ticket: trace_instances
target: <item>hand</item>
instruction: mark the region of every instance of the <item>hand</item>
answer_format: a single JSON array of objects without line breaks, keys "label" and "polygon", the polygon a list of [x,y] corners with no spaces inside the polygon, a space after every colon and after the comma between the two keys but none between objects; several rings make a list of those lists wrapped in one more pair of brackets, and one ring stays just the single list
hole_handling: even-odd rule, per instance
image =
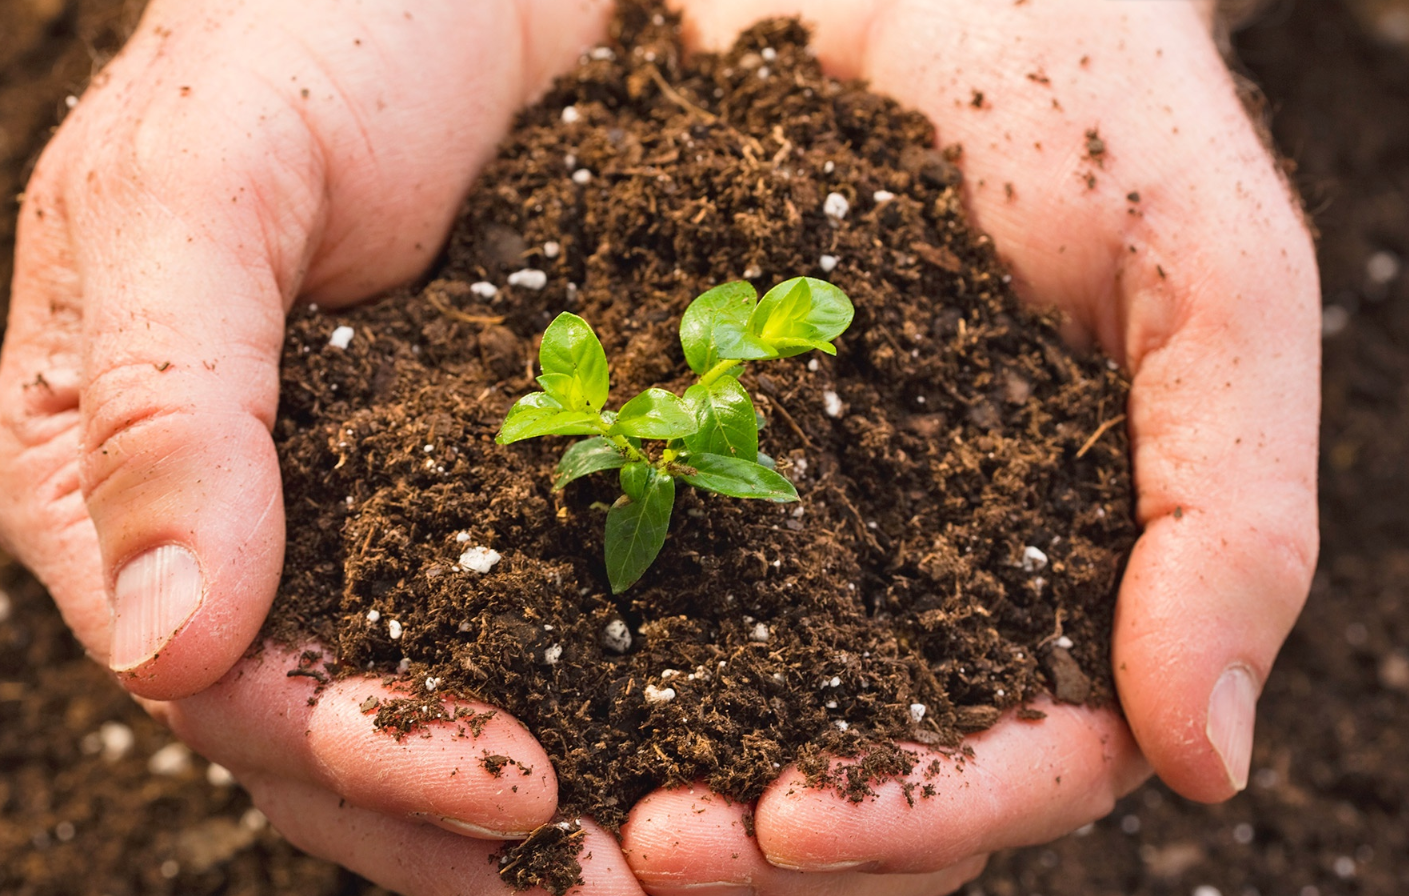
[{"label": "hand", "polygon": [[[475,173],[507,130],[511,114],[603,31],[606,4],[574,0],[412,5],[250,0],[242,4],[153,0],[134,39],[93,85],[40,160],[21,211],[11,315],[0,370],[0,537],[46,583],[85,648],[185,740],[235,772],[278,827],[294,842],[405,893],[499,891],[491,839],[521,834],[553,816],[557,786],[545,753],[516,721],[500,713],[476,740],[455,739],[444,725],[403,744],[375,735],[358,705],[381,688],[367,681],[340,681],[311,706],[312,682],[284,675],[295,660],[279,650],[241,661],[266,615],[280,576],[284,536],[280,480],[272,440],[284,315],[295,296],[337,308],[408,279],[433,258]],[[592,828],[587,873],[591,893],[640,893],[613,840]],[[476,761],[485,750],[512,756],[538,770],[511,791]]]},{"label": "hand", "polygon": [[[1315,487],[1319,360],[1319,296],[1312,245],[1295,201],[1248,121],[1209,35],[1207,11],[1191,4],[818,0],[681,0],[700,45],[725,48],[741,27],[764,15],[800,13],[815,24],[819,57],[834,75],[859,77],[936,121],[942,142],[963,144],[969,208],[1010,264],[1020,293],[1031,303],[1062,309],[1073,344],[1096,344],[1134,377],[1128,411],[1141,535],[1120,589],[1114,636],[1114,671],[1128,727],[1111,713],[1052,706],[1040,725],[1008,721],[970,741],[976,757],[938,786],[940,795],[908,809],[896,784],[860,806],[800,786],[791,770],[768,790],[755,808],[756,841],[742,833],[741,808],[690,790],[656,793],[637,806],[625,831],[626,856],[651,894],[714,892],[904,894],[951,890],[979,872],[985,852],[1049,839],[1104,813],[1145,774],[1144,758],[1173,789],[1194,800],[1222,801],[1247,785],[1256,699],[1277,651],[1305,600],[1317,550]],[[1105,151],[1093,152],[1088,131],[1097,134]]]}]

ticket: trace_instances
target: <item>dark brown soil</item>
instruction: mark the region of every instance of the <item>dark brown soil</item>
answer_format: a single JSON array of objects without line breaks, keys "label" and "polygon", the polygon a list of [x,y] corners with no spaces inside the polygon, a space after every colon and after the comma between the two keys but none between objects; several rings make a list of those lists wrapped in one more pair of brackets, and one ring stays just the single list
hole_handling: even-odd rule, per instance
[{"label": "dark brown soil", "polygon": [[[1135,537],[1123,430],[1124,382],[1100,359],[1073,359],[1051,321],[1021,310],[986,239],[966,228],[955,167],[934,149],[931,125],[876,95],[823,78],[795,22],[761,23],[725,55],[682,60],[675,23],[653,5],[626,4],[610,41],[525,114],[467,202],[444,262],[426,287],[338,317],[301,312],[290,323],[276,436],[284,471],[290,554],[269,629],[281,638],[320,637],[342,673],[398,676],[409,696],[377,707],[377,723],[404,733],[426,712],[444,717],[440,695],[470,695],[515,714],[545,746],[559,775],[560,811],[615,827],[650,789],[700,780],[736,800],[753,800],[791,762],[860,801],[876,780],[910,772],[915,760],[891,745],[899,738],[952,748],[1010,708],[1049,690],[1072,703],[1111,699],[1107,635],[1122,559]],[[613,363],[616,402],[658,383],[680,393],[692,379],[678,344],[679,316],[695,294],[746,273],[763,288],[797,273],[829,277],[851,296],[858,312],[835,357],[752,364],[743,379],[767,423],[761,443],[802,494],[795,506],[724,499],[683,490],[661,559],[626,595],[612,597],[601,558],[604,508],[618,493],[614,475],[551,492],[552,469],[567,439],[499,447],[492,440],[513,399],[533,388],[534,338],[557,311],[571,308],[594,325]],[[823,751],[865,755],[864,772],[827,782]],[[504,557],[487,575],[456,568],[462,550],[488,546]],[[623,619],[634,639],[625,653],[603,646],[604,627]],[[505,285],[508,274],[526,266],[547,271],[543,290]],[[838,224],[822,212],[830,191],[846,196],[852,208]],[[356,331],[347,349],[329,344],[336,325]],[[500,287],[492,301],[471,291],[480,280]],[[817,267],[826,253],[842,260],[830,275]]]},{"label": "dark brown soil", "polygon": [[[1223,807],[1192,806],[1152,784],[1126,800],[1110,818],[1047,847],[1000,855],[968,893],[995,896],[1186,896],[1199,886],[1215,886],[1223,896],[1397,895],[1409,890],[1409,786],[1404,761],[1409,723],[1409,678],[1406,671],[1409,503],[1401,459],[1409,455],[1409,282],[1401,275],[1382,285],[1367,278],[1367,259],[1377,251],[1409,258],[1409,60],[1397,51],[1373,47],[1336,3],[1278,3],[1277,16],[1240,38],[1239,51],[1268,93],[1277,143],[1299,161],[1299,178],[1323,232],[1320,249],[1327,302],[1349,313],[1329,315],[1347,326],[1326,340],[1322,566],[1310,605],[1277,666],[1263,700],[1251,790]],[[8,565],[0,576],[11,610],[0,622],[0,891],[9,894],[135,893],[365,894],[383,891],[291,849],[266,827],[251,839],[238,832],[250,804],[240,790],[209,784],[202,759],[177,775],[154,775],[148,757],[170,741],[76,647],[40,588]],[[0,124],[10,141],[0,175],[15,184],[55,116],[91,69],[88,42],[99,59],[115,45],[115,32],[80,24],[119,22],[120,0],[72,0],[30,46],[0,65],[0,94],[55,113],[17,115],[12,104],[0,109]],[[111,761],[82,747],[105,721],[128,725],[136,735],[131,753]],[[0,32],[7,40],[26,11],[24,3],[0,5]],[[191,849],[208,843],[207,864]]]}]

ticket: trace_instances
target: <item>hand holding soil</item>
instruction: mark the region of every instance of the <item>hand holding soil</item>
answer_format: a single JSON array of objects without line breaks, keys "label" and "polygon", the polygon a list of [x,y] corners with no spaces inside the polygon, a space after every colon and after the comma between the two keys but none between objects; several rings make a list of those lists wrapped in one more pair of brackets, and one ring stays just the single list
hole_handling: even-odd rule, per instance
[{"label": "hand holding soil", "polygon": [[[522,46],[512,19],[357,21],[314,4],[206,27],[202,12],[156,4],[130,48],[78,108],[36,172],[23,213],[14,309],[4,360],[4,536],[50,586],[80,638],[138,694],[162,700],[200,692],[234,665],[258,629],[278,580],[283,540],[279,479],[270,442],[284,314],[296,294],[336,308],[406,279],[430,261],[472,176],[505,131],[511,110],[597,36],[601,15],[543,8],[553,44]],[[1301,222],[1244,116],[1200,23],[1184,8],[892,6],[872,19],[865,3],[813,9],[822,61],[930,114],[945,142],[963,142],[970,202],[1032,301],[1065,309],[1073,338],[1093,339],[1134,373],[1129,419],[1145,534],[1131,559],[1116,615],[1116,682],[1140,747],[1170,784],[1195,799],[1223,799],[1245,781],[1252,701],[1303,596],[1316,542],[1312,493],[1317,352],[1314,271]],[[402,820],[413,811],[475,824],[479,836],[520,834],[551,815],[555,788],[547,756],[502,712],[472,745],[448,737],[395,743],[370,731],[358,707],[369,685],[344,679],[307,706],[314,681],[285,675],[298,661],[269,651],[209,691],[156,709],[202,751],[233,768],[290,839],[401,890],[432,893],[447,861],[493,881],[487,846]],[[817,887],[777,867],[831,869],[835,887],[894,893],[917,883],[859,872],[931,872],[925,890],[957,885],[989,849],[1050,837],[1100,814],[1144,769],[1120,722],[1111,714],[1051,706],[1041,726],[1006,723],[972,740],[985,787],[953,787],[907,811],[897,785],[857,807],[781,778],[758,803],[749,840],[734,807],[677,791],[647,798],[624,831],[632,868],[654,892],[707,881],[749,882],[762,893]],[[586,876],[592,892],[633,891],[613,840],[591,831]],[[766,9],[702,4],[698,34],[721,46]],[[473,758],[487,745],[537,771],[512,795]],[[115,586],[119,628],[111,635],[106,582]],[[1060,764],[1063,785],[1030,769]],[[485,67],[509,46],[520,63]],[[153,548],[147,567],[125,565]]]}]

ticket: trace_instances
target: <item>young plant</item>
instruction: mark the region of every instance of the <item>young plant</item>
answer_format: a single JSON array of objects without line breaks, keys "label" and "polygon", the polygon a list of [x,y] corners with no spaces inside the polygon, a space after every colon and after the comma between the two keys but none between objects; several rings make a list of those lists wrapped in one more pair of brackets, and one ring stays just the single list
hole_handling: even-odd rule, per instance
[{"label": "young plant", "polygon": [[564,311],[546,329],[540,346],[541,392],[528,393],[511,408],[496,439],[501,445],[546,435],[590,436],[567,449],[554,472],[555,491],[590,473],[617,469],[623,494],[608,510],[604,543],[607,572],[614,593],[622,593],[640,578],[657,556],[666,538],[678,480],[700,489],[734,497],[788,502],[797,500],[797,491],[758,450],[759,420],[750,397],[739,381],[744,362],[791,357],[814,349],[836,355],[831,341],[847,329],[855,313],[849,298],[834,284],[801,276],[778,284],[760,299],[748,281],[727,282],[702,294],[689,305],[680,322],[680,338],[686,361],[699,378],[681,397],[661,388],[648,388],[613,412],[604,409],[609,393],[609,372],[604,349],[588,323]]}]

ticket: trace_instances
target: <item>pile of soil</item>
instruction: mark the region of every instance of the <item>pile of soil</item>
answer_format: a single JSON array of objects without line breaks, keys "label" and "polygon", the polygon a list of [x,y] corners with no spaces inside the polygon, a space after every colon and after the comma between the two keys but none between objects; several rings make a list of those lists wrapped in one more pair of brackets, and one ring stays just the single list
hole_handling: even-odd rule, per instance
[{"label": "pile of soil", "polygon": [[[625,2],[609,39],[524,114],[475,189],[429,284],[335,318],[312,310],[292,317],[285,347],[280,415],[274,431],[284,473],[289,540],[285,577],[267,631],[282,639],[320,638],[335,674],[394,676],[408,696],[376,706],[376,724],[402,733],[451,711],[439,698],[469,695],[513,713],[542,742],[558,771],[560,811],[615,827],[650,789],[701,780],[730,797],[750,801],[790,762],[859,801],[878,779],[911,772],[916,756],[892,745],[897,738],[949,748],[1041,692],[1075,703],[1110,701],[1108,633],[1122,561],[1135,536],[1122,416],[1127,385],[1105,361],[1072,357],[1052,320],[1021,309],[988,240],[966,226],[958,175],[924,118],[862,88],[824,78],[795,20],[763,21],[726,53],[684,60],[677,21],[658,3]],[[733,500],[682,489],[668,542],[654,566],[624,595],[612,596],[601,557],[604,508],[620,493],[611,474],[552,491],[552,470],[569,439],[498,446],[492,440],[513,400],[533,389],[534,339],[557,312],[570,309],[593,324],[611,360],[616,403],[654,384],[681,394],[692,379],[678,343],[679,317],[692,297],[718,283],[747,276],[763,289],[797,273],[832,279],[854,299],[856,318],[834,357],[750,364],[742,379],[765,422],[761,447],[799,487],[799,504]],[[866,756],[862,773],[827,781],[825,752]],[[465,570],[456,559],[477,547],[503,555],[488,573]],[[845,217],[824,213],[829,193],[845,197]],[[603,636],[625,622],[629,648]]]},{"label": "pile of soil", "polygon": [[[1409,722],[1409,553],[1409,503],[1402,463],[1409,444],[1409,278],[1394,270],[1409,250],[1409,56],[1372,43],[1337,3],[1281,2],[1268,20],[1238,38],[1238,50],[1268,97],[1276,140],[1299,163],[1297,178],[1318,221],[1327,325],[1322,478],[1323,560],[1309,606],[1278,661],[1261,703],[1251,789],[1222,807],[1192,806],[1152,783],[1125,800],[1110,817],[1050,845],[998,855],[967,896],[1184,896],[1217,892],[1223,896],[1395,896],[1409,890],[1409,779],[1403,759]],[[381,889],[288,847],[250,808],[248,798],[199,758],[172,763],[169,737],[85,658],[39,586],[0,557],[0,892],[34,896],[66,896],[71,893],[381,895]],[[129,0],[22,0],[0,5],[0,39],[19,34],[28,9],[57,9],[23,49],[0,57],[0,126],[9,144],[0,156],[0,183],[16,186],[71,95],[124,35],[120,26],[141,3]],[[13,205],[0,222],[0,265],[9,263]],[[126,739],[107,724],[124,726],[135,735],[130,749],[103,748]],[[774,423],[766,439],[788,430]],[[0,281],[0,308],[9,285]]]}]

